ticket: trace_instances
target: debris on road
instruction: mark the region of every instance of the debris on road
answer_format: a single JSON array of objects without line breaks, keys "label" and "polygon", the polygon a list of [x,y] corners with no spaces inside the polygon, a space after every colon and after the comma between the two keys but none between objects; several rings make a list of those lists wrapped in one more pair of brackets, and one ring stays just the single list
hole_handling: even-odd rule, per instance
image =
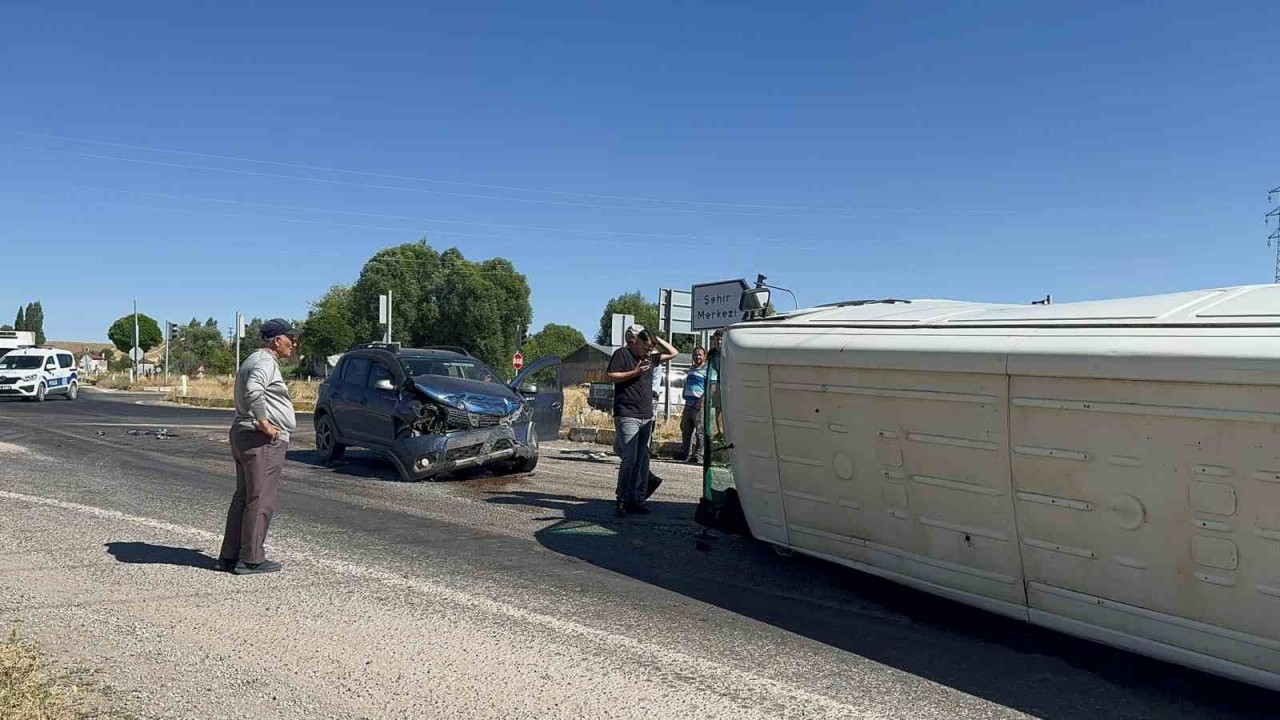
[{"label": "debris on road", "polygon": [[125,432],[130,436],[152,436],[161,440],[180,437],[180,435],[170,434],[166,427],[153,430],[142,430],[132,429]]},{"label": "debris on road", "polygon": [[616,456],[612,451],[602,451],[590,449],[566,449],[560,451],[560,455],[570,455],[597,462],[611,462]]}]

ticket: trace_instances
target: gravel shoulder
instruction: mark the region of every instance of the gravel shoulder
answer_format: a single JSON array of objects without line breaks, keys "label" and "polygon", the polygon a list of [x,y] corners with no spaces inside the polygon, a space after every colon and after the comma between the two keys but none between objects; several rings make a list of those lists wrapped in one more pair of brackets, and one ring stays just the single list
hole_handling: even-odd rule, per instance
[{"label": "gravel shoulder", "polygon": [[[210,570],[233,480],[223,426],[215,412],[91,400],[43,407],[0,405],[0,617],[73,664],[95,668],[127,709],[151,718],[652,717],[1046,718],[1080,720],[1119,715],[1137,718],[1252,717],[1267,693],[1007,621],[818,561],[779,557],[750,539],[721,536],[699,553],[690,516],[699,490],[696,469],[660,462],[666,482],[653,499],[654,515],[616,520],[610,514],[614,464],[577,451],[600,448],[552,443],[534,476],[476,477],[457,482],[400,483],[388,463],[361,451],[336,468],[319,467],[304,429],[291,449],[268,554],[286,564],[284,573],[239,578]],[[170,428],[170,439],[130,434],[129,429]]]}]

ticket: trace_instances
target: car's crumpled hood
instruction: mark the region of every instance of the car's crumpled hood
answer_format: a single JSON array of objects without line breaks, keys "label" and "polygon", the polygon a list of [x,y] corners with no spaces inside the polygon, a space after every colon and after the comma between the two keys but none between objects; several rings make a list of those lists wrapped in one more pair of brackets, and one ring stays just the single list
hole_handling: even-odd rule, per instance
[{"label": "car's crumpled hood", "polygon": [[468,412],[488,415],[507,416],[519,409],[522,404],[522,398],[505,385],[465,379],[433,375],[423,375],[413,378],[415,388],[424,395],[449,407],[460,407]]}]

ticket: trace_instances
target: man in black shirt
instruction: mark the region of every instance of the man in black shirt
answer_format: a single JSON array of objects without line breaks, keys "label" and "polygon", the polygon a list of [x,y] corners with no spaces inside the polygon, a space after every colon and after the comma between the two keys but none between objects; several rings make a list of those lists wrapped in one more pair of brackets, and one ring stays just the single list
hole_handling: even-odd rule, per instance
[{"label": "man in black shirt", "polygon": [[628,512],[646,514],[650,511],[643,504],[646,497],[649,475],[649,444],[654,424],[654,409],[652,393],[652,373],[655,365],[667,362],[676,356],[677,352],[666,340],[638,325],[631,325],[625,332],[625,346],[615,351],[608,366],[607,377],[614,385],[615,450],[621,459],[616,492],[616,513],[620,516]]}]

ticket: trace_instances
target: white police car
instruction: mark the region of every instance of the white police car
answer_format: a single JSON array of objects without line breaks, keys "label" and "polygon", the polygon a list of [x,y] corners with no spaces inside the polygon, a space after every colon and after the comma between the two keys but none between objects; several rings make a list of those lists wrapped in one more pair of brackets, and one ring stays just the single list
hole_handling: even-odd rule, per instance
[{"label": "white police car", "polygon": [[0,357],[0,398],[13,396],[42,402],[49,394],[60,394],[70,400],[76,399],[78,392],[78,373],[73,355],[69,351],[53,348],[24,348],[11,351]]}]

